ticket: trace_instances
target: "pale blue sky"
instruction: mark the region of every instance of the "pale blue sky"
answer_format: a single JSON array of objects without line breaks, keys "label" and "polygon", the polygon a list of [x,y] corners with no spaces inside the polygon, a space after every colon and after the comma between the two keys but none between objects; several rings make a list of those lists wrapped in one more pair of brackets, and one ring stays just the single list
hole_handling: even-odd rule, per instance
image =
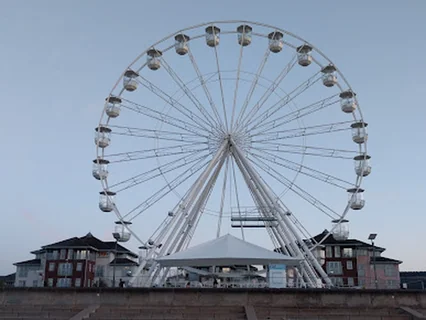
[{"label": "pale blue sky", "polygon": [[[367,206],[362,211],[350,213],[352,238],[366,239],[370,232],[378,232],[377,244],[388,249],[384,255],[404,261],[401,270],[426,270],[426,257],[421,250],[425,221],[423,200],[426,193],[425,152],[423,147],[426,136],[423,94],[426,83],[425,41],[426,25],[424,21],[426,1],[260,1],[252,2],[230,1],[53,1],[4,1],[0,2],[0,80],[3,102],[0,130],[1,159],[0,164],[2,215],[0,274],[13,272],[13,262],[31,258],[29,251],[64,238],[83,235],[90,231],[100,238],[109,239],[114,216],[102,214],[97,207],[99,184],[90,176],[91,161],[94,157],[93,128],[97,126],[105,98],[122,71],[139,53],[161,38],[186,26],[214,20],[239,19],[263,22],[291,31],[313,43],[329,56],[345,75],[358,95],[370,131],[369,152],[372,156],[373,172],[365,182]],[[319,225],[317,232],[321,232],[328,225]],[[136,243],[130,243],[130,249],[136,249]]]}]

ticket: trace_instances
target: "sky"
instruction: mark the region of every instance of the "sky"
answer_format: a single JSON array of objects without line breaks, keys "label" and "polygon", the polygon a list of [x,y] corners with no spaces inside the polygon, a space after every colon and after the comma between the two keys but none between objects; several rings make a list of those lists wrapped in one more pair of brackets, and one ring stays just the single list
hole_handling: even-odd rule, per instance
[{"label": "sky", "polygon": [[[423,167],[426,154],[423,148],[426,130],[424,125],[426,114],[422,98],[426,81],[426,63],[422,56],[426,50],[424,17],[426,2],[420,0],[402,1],[265,1],[247,2],[243,6],[241,1],[125,1],[13,1],[3,0],[0,5],[0,81],[3,105],[0,123],[0,144],[2,148],[0,162],[2,217],[0,275],[14,272],[13,263],[32,258],[29,252],[43,245],[74,236],[83,236],[89,231],[101,239],[110,240],[114,217],[98,211],[99,184],[91,177],[91,160],[96,156],[92,129],[98,125],[105,98],[121,74],[133,59],[159,39],[188,26],[215,20],[246,20],[267,23],[294,33],[313,43],[330,57],[343,73],[357,93],[369,131],[368,151],[372,156],[373,171],[364,184],[367,203],[362,211],[348,213],[351,224],[351,237],[366,241],[369,233],[378,233],[376,244],[386,248],[385,256],[404,261],[401,270],[426,270],[426,256],[419,251],[426,221],[423,211],[426,173]],[[318,223],[313,219],[307,223],[316,227],[311,233],[318,233],[330,226]],[[156,228],[155,221],[148,218],[143,222],[147,230]],[[137,243],[130,243],[129,248],[136,251]]]}]

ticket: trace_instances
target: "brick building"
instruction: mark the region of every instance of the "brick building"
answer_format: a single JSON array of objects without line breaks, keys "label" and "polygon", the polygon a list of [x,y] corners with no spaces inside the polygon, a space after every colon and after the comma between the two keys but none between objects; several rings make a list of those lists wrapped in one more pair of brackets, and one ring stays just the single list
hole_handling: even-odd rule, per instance
[{"label": "brick building", "polygon": [[[320,259],[324,269],[336,286],[347,287],[376,288],[375,277],[376,272],[378,288],[391,289],[400,287],[399,265],[403,262],[398,260],[383,257],[382,254],[386,249],[381,247],[375,246],[356,239],[340,238],[330,234],[322,243],[322,245],[317,249],[316,256]],[[328,233],[327,229],[324,232],[314,237],[315,241],[321,241]]]},{"label": "brick building", "polygon": [[[91,287],[101,282],[108,286],[112,286],[113,274],[115,269],[116,277],[128,281],[132,274],[134,268],[138,266],[137,255],[114,241],[101,241],[90,233],[83,237],[75,237],[44,246],[40,249],[30,253],[35,254],[35,259],[19,262],[14,264],[17,268],[15,282],[15,286],[22,287],[40,287],[44,286],[53,287]],[[117,279],[115,285],[117,285]]]}]

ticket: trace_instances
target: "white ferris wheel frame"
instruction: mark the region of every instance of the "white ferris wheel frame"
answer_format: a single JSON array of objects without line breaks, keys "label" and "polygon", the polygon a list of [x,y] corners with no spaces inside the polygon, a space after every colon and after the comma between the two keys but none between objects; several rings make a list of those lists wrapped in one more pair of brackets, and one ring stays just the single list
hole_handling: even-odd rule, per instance
[{"label": "white ferris wheel frame", "polygon": [[[327,64],[334,66],[339,77],[347,88],[343,88],[342,84],[338,82],[335,84],[341,92],[348,90],[353,92],[352,88],[338,67],[334,65],[332,61],[314,45],[302,38],[286,30],[267,24],[257,22],[242,20],[225,20],[221,21],[212,21],[191,26],[172,33],[156,42],[147,49],[138,55],[125,69],[109,93],[110,98],[122,81],[126,71],[130,69],[145,56],[150,49],[155,48],[171,39],[178,34],[182,34],[187,31],[210,26],[216,26],[230,24],[245,24],[267,28],[274,32],[280,32],[295,39],[301,43],[298,45],[308,45],[312,48],[312,52],[314,52],[323,58]],[[147,242],[142,240],[125,222],[124,218],[114,203],[113,210],[119,220],[131,235],[143,245],[147,245]],[[253,179],[257,180],[258,185],[264,188],[264,196],[272,201],[277,201],[272,195],[268,194],[268,188],[264,185],[265,183],[260,177],[256,177],[257,173],[254,171],[250,173]],[[363,114],[355,94],[353,98],[356,104],[358,116],[357,118],[354,111],[352,114],[353,120],[364,124]],[[104,126],[108,126],[110,118],[106,114],[106,110],[108,101],[106,101],[101,115],[98,127]],[[246,161],[241,150],[235,145],[237,160],[241,165],[247,165]],[[358,148],[359,154],[367,156],[367,140],[362,143],[358,144]],[[356,182],[353,184],[356,191],[361,190],[361,184],[363,179],[363,175],[356,175]],[[108,178],[100,179],[106,197],[110,196],[106,193],[109,191]],[[97,159],[103,158],[104,150],[97,143],[96,150]],[[339,219],[340,221],[344,220],[350,208],[349,201]],[[218,153],[219,158],[209,162],[208,171],[209,175],[220,157]],[[313,56],[311,60],[322,69],[326,66]],[[140,67],[132,69],[139,74],[142,69],[146,67],[147,63],[145,61]],[[221,31],[221,34],[237,34],[237,30],[227,31]],[[164,48],[160,48],[163,53],[173,48],[174,44]],[[205,36],[204,31],[200,35],[191,37],[191,41]],[[253,32],[253,36],[263,37],[267,38],[268,34],[261,34]],[[326,275],[321,275],[324,280],[329,286],[331,282]],[[296,46],[284,40],[286,46],[296,49]],[[323,242],[326,236],[321,241],[317,242],[310,250],[311,251]],[[126,89],[122,88],[117,96],[120,97]],[[337,224],[329,230],[329,235],[338,226]],[[303,243],[303,238],[298,239],[298,241]],[[251,168],[250,163],[247,168]],[[281,206],[285,206],[281,201]],[[104,121],[105,117],[108,120]],[[228,125],[228,120],[225,124]]]}]

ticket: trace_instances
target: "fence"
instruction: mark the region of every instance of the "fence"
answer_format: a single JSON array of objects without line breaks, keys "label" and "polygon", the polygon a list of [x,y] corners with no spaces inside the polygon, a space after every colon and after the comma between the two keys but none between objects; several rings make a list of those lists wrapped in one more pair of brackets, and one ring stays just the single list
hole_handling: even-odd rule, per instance
[{"label": "fence", "polygon": [[[186,275],[172,276],[161,282],[150,284],[154,287],[179,288],[192,288],[196,287],[213,288],[288,288],[305,288],[310,287],[298,279],[288,277],[251,275],[222,274],[218,275]],[[330,276],[333,287],[352,289],[397,289],[401,288],[399,277],[383,279],[377,279],[364,277],[352,277]],[[88,286],[93,287],[137,287],[146,286],[149,282],[149,278],[145,276],[139,276],[135,277],[131,276],[115,276],[115,284],[113,277],[102,277],[96,278],[90,282]],[[76,287],[83,286],[83,283],[77,279],[73,279],[71,283],[66,283],[70,287]],[[324,284],[316,287],[329,287]]]}]

